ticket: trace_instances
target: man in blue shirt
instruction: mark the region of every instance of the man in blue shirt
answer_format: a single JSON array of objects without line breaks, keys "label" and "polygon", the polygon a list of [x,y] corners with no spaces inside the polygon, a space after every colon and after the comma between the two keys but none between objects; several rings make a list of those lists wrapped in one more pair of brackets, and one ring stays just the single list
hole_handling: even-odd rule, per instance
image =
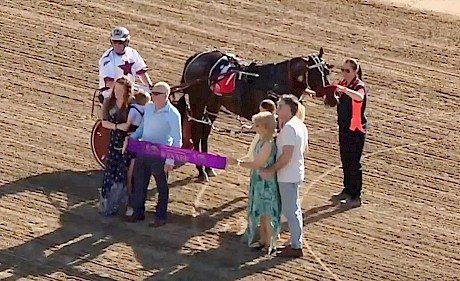
[{"label": "man in blue shirt", "polygon": [[[180,148],[182,144],[181,121],[181,117],[178,111],[169,101],[170,88],[168,84],[164,82],[157,82],[151,90],[152,102],[147,103],[145,107],[143,119],[137,130],[131,134],[130,138],[160,144],[172,146]],[[148,186],[152,173],[156,182],[158,193],[158,200],[156,208],[156,214],[151,226],[158,227],[166,223],[167,213],[167,207],[169,198],[168,173],[174,168],[174,160],[137,155],[134,166],[133,179],[133,190],[131,196],[130,204],[133,209],[133,214],[126,219],[130,222],[134,222],[145,219],[145,204]]]}]

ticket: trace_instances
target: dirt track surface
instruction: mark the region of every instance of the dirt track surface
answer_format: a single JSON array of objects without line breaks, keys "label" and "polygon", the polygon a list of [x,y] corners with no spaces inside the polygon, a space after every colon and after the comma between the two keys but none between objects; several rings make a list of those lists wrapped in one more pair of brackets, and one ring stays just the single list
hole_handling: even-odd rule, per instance
[{"label": "dirt track surface", "polygon": [[379,1],[388,4],[397,6],[402,7],[438,13],[450,14],[456,16],[460,16],[460,3],[456,0],[377,0]]},{"label": "dirt track surface", "polygon": [[[460,69],[458,21],[438,16],[389,7],[364,1],[323,0],[253,1],[117,1],[13,1],[5,0],[0,7],[1,86],[0,120],[3,131],[1,136],[0,243],[0,278],[6,280],[196,280],[460,280],[460,158],[459,77]],[[307,124],[310,131],[310,151],[307,157],[307,179],[301,191],[305,225],[305,258],[293,261],[259,256],[240,243],[237,234],[243,231],[248,171],[234,167],[222,172],[207,185],[192,183],[196,172],[192,165],[184,166],[171,176],[170,224],[160,229],[147,228],[147,224],[129,225],[117,218],[103,219],[97,213],[96,206],[101,175],[88,145],[90,129],[94,121],[90,116],[92,91],[97,85],[97,61],[108,45],[109,29],[116,24],[128,26],[133,36],[132,45],[139,50],[153,70],[151,75],[155,81],[162,79],[177,85],[186,56],[216,46],[249,59],[276,61],[289,57],[317,52],[323,45],[327,61],[339,65],[347,55],[360,58],[370,90],[368,109],[370,128],[364,156],[364,203],[362,207],[344,212],[329,205],[328,197],[341,188],[341,178],[334,110],[326,109],[316,101],[307,101]],[[238,156],[247,148],[250,138],[212,133],[211,152]],[[223,128],[237,125],[233,117],[222,114],[216,125]],[[197,201],[206,212],[196,218],[192,218],[192,204]],[[156,199],[153,184],[147,209],[153,211]]]}]

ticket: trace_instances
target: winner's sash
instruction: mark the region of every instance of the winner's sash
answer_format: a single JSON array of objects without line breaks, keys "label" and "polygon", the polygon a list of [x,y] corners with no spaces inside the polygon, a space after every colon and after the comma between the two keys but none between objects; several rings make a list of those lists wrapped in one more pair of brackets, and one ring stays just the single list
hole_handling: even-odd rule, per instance
[{"label": "winner's sash", "polygon": [[226,157],[185,149],[143,141],[135,140],[128,137],[128,142],[126,150],[139,154],[146,156],[151,156],[160,157],[166,159],[171,159],[177,162],[185,162],[207,167],[219,169],[225,169],[226,165]]}]

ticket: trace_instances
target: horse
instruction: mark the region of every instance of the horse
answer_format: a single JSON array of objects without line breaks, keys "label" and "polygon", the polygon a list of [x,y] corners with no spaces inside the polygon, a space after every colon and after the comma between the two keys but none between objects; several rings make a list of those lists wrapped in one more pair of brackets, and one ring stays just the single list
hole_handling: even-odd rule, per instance
[{"label": "horse", "polygon": [[[208,139],[214,122],[222,106],[231,112],[248,120],[258,112],[260,102],[267,98],[277,101],[282,94],[292,94],[301,100],[304,93],[308,88],[316,92],[320,92],[330,84],[329,79],[330,69],[334,68],[322,59],[324,52],[322,46],[317,54],[313,54],[291,58],[277,63],[269,63],[257,62],[245,63],[234,55],[226,53],[217,49],[195,53],[185,61],[180,84],[183,95],[174,103],[182,115],[183,135],[183,147],[192,148],[197,151],[208,152]],[[216,176],[214,169],[197,165],[198,175],[198,181],[209,181],[209,177]]]}]

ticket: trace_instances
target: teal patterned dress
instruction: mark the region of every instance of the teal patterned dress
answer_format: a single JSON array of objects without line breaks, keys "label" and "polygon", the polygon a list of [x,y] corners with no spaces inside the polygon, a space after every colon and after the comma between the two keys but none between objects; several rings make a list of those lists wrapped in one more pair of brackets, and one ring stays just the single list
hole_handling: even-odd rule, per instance
[{"label": "teal patterned dress", "polygon": [[[248,196],[248,206],[247,213],[248,225],[243,237],[243,242],[247,243],[249,247],[255,242],[254,239],[261,215],[266,215],[270,218],[270,222],[272,231],[271,244],[269,251],[274,249],[275,243],[279,236],[280,232],[280,224],[281,204],[276,175],[266,180],[262,180],[259,175],[259,170],[251,170],[250,177],[250,184]],[[266,168],[272,166],[275,162],[277,149],[275,141],[272,141],[272,148],[269,158],[262,168]],[[259,140],[254,150],[254,157],[256,158],[263,143],[263,140]]]}]

